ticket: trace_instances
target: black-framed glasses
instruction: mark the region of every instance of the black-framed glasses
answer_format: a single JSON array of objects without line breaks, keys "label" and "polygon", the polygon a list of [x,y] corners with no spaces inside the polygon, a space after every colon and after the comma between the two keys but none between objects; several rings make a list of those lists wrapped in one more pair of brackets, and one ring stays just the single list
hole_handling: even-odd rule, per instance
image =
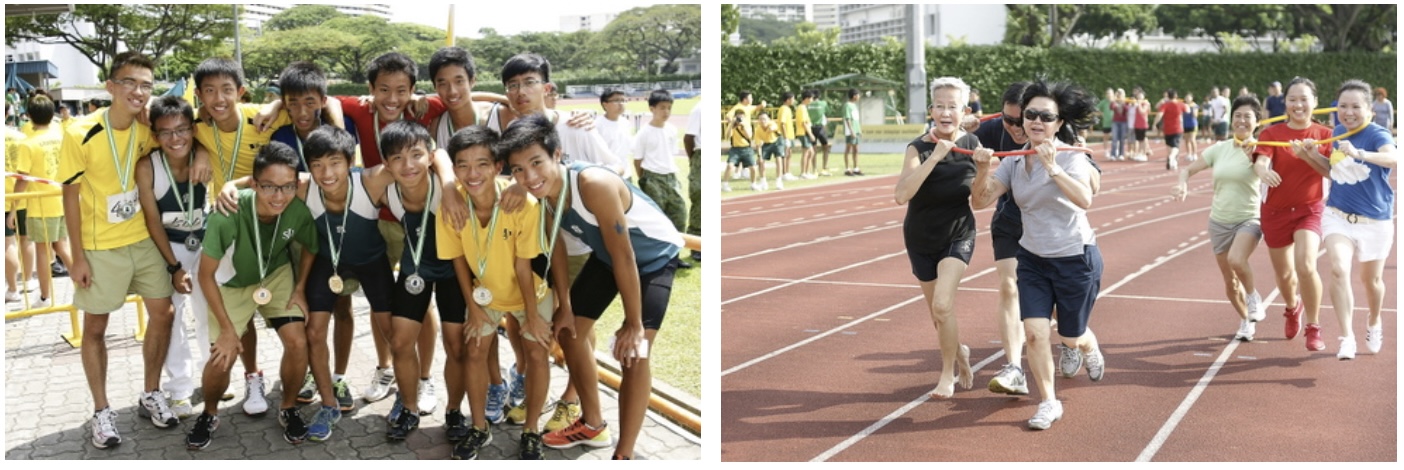
[{"label": "black-framed glasses", "polygon": [[260,192],[267,194],[293,194],[298,188],[298,183],[291,183],[283,185],[278,185],[263,183],[261,183],[256,186]]},{"label": "black-framed glasses", "polygon": [[143,93],[149,94],[154,91],[154,83],[148,82],[143,82],[130,78],[114,79],[113,82],[121,86],[129,92],[139,90]]},{"label": "black-framed glasses", "polygon": [[1023,111],[1023,119],[1033,121],[1041,121],[1045,123],[1051,123],[1055,122],[1059,119],[1058,115],[1050,112],[1027,109]]},{"label": "black-framed glasses", "polygon": [[1001,117],[1004,123],[1009,126],[1016,127],[1021,127],[1023,123],[1023,119],[1016,116],[1012,117],[1006,114],[1001,113]]},{"label": "black-framed glasses", "polygon": [[168,139],[174,137],[178,137],[182,138],[187,137],[192,134],[192,128],[188,126],[183,127],[171,130],[162,130],[157,132],[157,139]]}]

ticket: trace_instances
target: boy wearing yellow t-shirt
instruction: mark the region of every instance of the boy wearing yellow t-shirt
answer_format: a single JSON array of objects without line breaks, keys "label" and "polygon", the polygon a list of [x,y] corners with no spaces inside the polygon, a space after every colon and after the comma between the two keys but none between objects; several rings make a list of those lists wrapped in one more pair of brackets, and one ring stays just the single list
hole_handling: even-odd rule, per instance
[{"label": "boy wearing yellow t-shirt", "polygon": [[[16,191],[47,194],[48,196],[36,200],[25,221],[31,239],[35,244],[39,269],[41,299],[32,304],[30,308],[42,308],[51,305],[52,272],[48,267],[55,252],[66,267],[70,260],[60,188],[52,184],[39,182],[19,181],[16,185]],[[37,95],[31,99],[28,108],[35,127],[35,134],[17,146],[17,169],[19,173],[52,181],[58,179],[59,152],[63,137],[61,127],[52,125],[56,104],[46,96]]]}]

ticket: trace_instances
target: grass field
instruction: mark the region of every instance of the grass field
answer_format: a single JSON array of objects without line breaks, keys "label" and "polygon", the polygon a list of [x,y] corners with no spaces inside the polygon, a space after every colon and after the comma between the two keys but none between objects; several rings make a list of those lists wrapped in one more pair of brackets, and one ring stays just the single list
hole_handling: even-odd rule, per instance
[{"label": "grass field", "polygon": [[[786,190],[848,181],[852,179],[896,174],[900,173],[903,154],[861,154],[859,162],[865,177],[849,177],[843,175],[843,156],[841,151],[831,151],[829,159],[829,168],[833,176],[807,180],[785,181]],[[722,199],[757,193],[749,189],[749,180],[735,179],[730,183],[732,191],[722,193]],[[769,191],[775,191],[774,184],[775,170],[772,162],[767,167],[766,175],[770,186]],[[791,174],[796,174],[799,169],[797,160],[791,164]],[[723,169],[726,164],[727,155],[722,154],[720,159]],[[815,159],[821,166],[823,162],[822,152]]]},{"label": "grass field", "polygon": [[[695,267],[691,269],[679,269],[676,273],[667,314],[655,340],[650,359],[653,377],[656,382],[663,382],[701,399],[701,278],[702,262],[690,261]],[[596,350],[608,354],[610,341],[624,318],[621,300],[617,298],[596,324]],[[679,169],[678,176],[686,202],[689,169],[687,159],[679,157],[677,161]],[[691,253],[684,249],[682,254],[685,258]]]}]

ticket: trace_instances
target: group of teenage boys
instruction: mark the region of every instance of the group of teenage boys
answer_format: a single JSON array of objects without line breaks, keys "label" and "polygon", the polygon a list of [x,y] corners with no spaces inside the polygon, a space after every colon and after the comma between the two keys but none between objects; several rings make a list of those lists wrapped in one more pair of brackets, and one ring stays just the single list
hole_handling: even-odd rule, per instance
[{"label": "group of teenage boys", "polygon": [[[767,163],[775,160],[774,189],[784,190],[784,182],[832,175],[827,165],[831,146],[827,132],[829,103],[819,99],[820,90],[804,90],[798,98],[791,92],[784,92],[773,119],[764,101],[758,106],[753,104],[753,93],[744,89],[738,93],[739,101],[726,112],[724,133],[730,146],[726,168],[722,180],[722,191],[731,191],[730,182],[734,177],[749,179],[751,191],[765,191],[771,188],[765,175]],[[845,94],[840,128],[844,136],[845,176],[864,176],[858,164],[858,154],[862,131],[858,102],[862,95],[858,89],[850,89]],[[801,160],[799,175],[792,174],[790,164],[791,157],[799,153]],[[822,150],[822,165],[818,165],[817,154]]]},{"label": "group of teenage boys", "polygon": [[[219,406],[236,360],[244,366],[246,415],[267,413],[266,382],[256,360],[255,313],[281,342],[280,378],[284,392],[276,412],[287,443],[329,440],[341,415],[356,407],[345,376],[354,326],[349,295],[361,289],[368,302],[379,367],[363,396],[370,403],[398,393],[387,419],[387,438],[403,441],[439,406],[430,371],[440,333],[445,358],[445,432],[457,459],[474,459],[493,436],[489,426],[507,421],[522,425],[519,457],[541,460],[543,448],[616,445],[601,412],[593,350],[594,323],[616,297],[622,298],[625,317],[612,349],[623,368],[615,459],[631,459],[652,388],[647,355],[666,311],[680,247],[701,248],[696,237],[683,237],[679,220],[627,180],[628,165],[600,166],[589,162],[619,162],[589,123],[546,107],[554,88],[547,59],[527,52],[510,58],[501,69],[506,96],[472,92],[477,70],[468,50],[446,46],[432,56],[428,70],[438,96],[415,97],[416,63],[397,51],[379,56],[367,66],[370,97],[328,97],[324,74],[312,63],[294,62],[279,77],[279,99],[266,106],[239,103],[246,91],[240,64],[226,58],[206,59],[193,74],[198,111],[180,97],[152,97],[156,64],[136,52],[114,56],[106,86],[113,104],[65,125],[54,146],[55,180],[62,185],[63,224],[72,239],[73,304],[83,312],[82,363],[96,408],[90,422],[91,441],[98,449],[118,445],[117,414],[107,398],[107,322],[132,293],[141,296],[149,316],[143,349],[144,381],[136,411],[160,429],[194,416],[185,440],[191,450],[210,446],[220,425]],[[654,116],[637,154],[672,152],[677,132],[666,125],[673,99],[665,91],[648,99]],[[547,409],[549,352],[559,341],[572,378],[543,433],[538,422]],[[677,187],[669,172],[645,159],[636,167],[642,186]],[[506,327],[517,361],[504,381],[497,359],[499,325]],[[195,322],[196,354],[192,356],[182,317],[187,304]],[[320,402],[313,417],[305,420],[298,403]],[[192,403],[198,368],[203,407]],[[496,101],[481,116],[473,100]]]}]

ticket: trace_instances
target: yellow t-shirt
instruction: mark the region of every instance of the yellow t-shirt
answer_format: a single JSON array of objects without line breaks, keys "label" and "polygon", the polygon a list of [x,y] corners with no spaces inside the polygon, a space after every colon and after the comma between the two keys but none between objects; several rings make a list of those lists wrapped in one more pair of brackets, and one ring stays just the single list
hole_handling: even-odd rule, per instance
[{"label": "yellow t-shirt", "polygon": [[811,122],[807,108],[804,104],[797,104],[796,107],[795,113],[797,117],[795,125],[795,136],[807,136],[809,133],[809,129],[811,126]]},{"label": "yellow t-shirt", "polygon": [[775,121],[769,121],[768,124],[757,124],[755,132],[756,132],[755,137],[756,141],[765,144],[775,143],[779,134],[779,129]]},{"label": "yellow t-shirt", "polygon": [[[105,109],[74,119],[64,130],[60,153],[58,181],[68,184],[81,184],[79,217],[81,221],[83,250],[110,250],[130,245],[150,237],[136,196],[135,164],[140,157],[159,147],[149,126],[134,121],[126,130],[107,129],[102,120],[109,110]],[[129,219],[121,220],[118,216],[123,207],[135,206]],[[129,177],[125,190],[119,178],[119,166]],[[129,142],[134,150],[127,152]]]},{"label": "yellow t-shirt", "polygon": [[32,137],[35,133],[32,121],[25,121],[22,125],[20,129],[23,134],[27,137]]},{"label": "yellow t-shirt", "polygon": [[[749,147],[754,139],[754,131],[752,125],[752,120],[758,107],[753,105],[747,105],[737,104],[728,110],[725,116],[726,128],[729,133],[732,147]],[[745,116],[742,120],[742,126],[746,131],[744,136],[739,133],[731,131],[735,118],[735,114],[737,110],[743,110]],[[751,139],[746,139],[747,135]]]},{"label": "yellow t-shirt", "polygon": [[[528,196],[526,205],[515,213],[498,212],[490,248],[488,228],[475,217],[460,231],[455,232],[442,216],[436,222],[437,252],[439,258],[445,260],[464,257],[470,269],[481,284],[492,292],[492,302],[487,306],[493,309],[506,312],[525,310],[525,304],[516,278],[515,263],[518,258],[531,259],[541,254],[540,239],[540,206],[534,197]],[[479,271],[479,252],[489,250],[486,254],[486,273]],[[541,277],[533,274],[533,288],[544,283]],[[496,183],[502,188],[508,184],[505,180],[497,179]],[[460,187],[459,192],[466,200],[469,195]],[[546,220],[547,231],[554,220]],[[558,238],[557,243],[565,243]]]},{"label": "yellow t-shirt", "polygon": [[[58,181],[60,147],[63,140],[63,131],[58,125],[54,125],[19,143],[17,155],[18,171],[31,176]],[[29,182],[26,193],[44,193],[50,196],[38,199],[34,204],[30,204],[27,217],[34,218],[51,218],[63,216],[61,187],[52,184],[37,182]]]},{"label": "yellow t-shirt", "polygon": [[[6,125],[5,130],[5,152],[4,165],[6,173],[18,173],[18,158],[9,158],[10,155],[18,155],[18,145],[27,138],[22,132]],[[27,205],[24,201],[13,201],[9,199],[8,195],[15,194],[14,188],[17,180],[6,176],[5,181],[5,192],[7,196],[5,204],[5,211],[9,212],[17,210],[25,209]]]},{"label": "yellow t-shirt", "polygon": [[[237,107],[243,121],[239,131],[233,132],[219,131],[216,135],[216,128],[210,120],[200,121],[195,127],[195,138],[209,153],[212,172],[210,196],[216,195],[228,179],[236,179],[252,174],[254,160],[260,149],[269,143],[274,132],[279,128],[292,122],[287,112],[280,112],[275,122],[271,124],[266,132],[259,132],[252,122],[253,117],[259,113],[261,106],[253,104],[241,104]],[[234,151],[237,139],[238,151]]]},{"label": "yellow t-shirt", "polygon": [[777,115],[781,133],[786,140],[793,140],[795,135],[794,117],[792,109],[788,106],[782,104],[779,108]]}]

